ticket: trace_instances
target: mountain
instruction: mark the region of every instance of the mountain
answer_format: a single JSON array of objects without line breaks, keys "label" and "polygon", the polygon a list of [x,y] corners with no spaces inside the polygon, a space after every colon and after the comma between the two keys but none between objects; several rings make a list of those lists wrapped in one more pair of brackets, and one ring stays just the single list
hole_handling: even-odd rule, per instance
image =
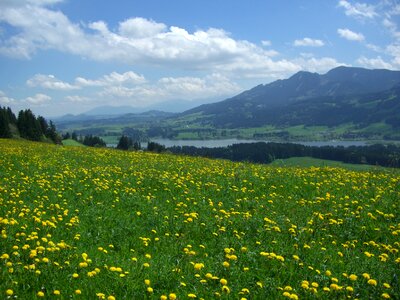
[{"label": "mountain", "polygon": [[265,125],[290,126],[302,124],[312,126],[320,125],[335,126],[345,123],[361,124],[363,126],[370,124],[382,122],[400,127],[400,71],[380,70],[373,70],[349,67],[338,67],[322,75],[303,71],[297,73],[287,79],[277,81],[264,85],[260,85],[231,98],[216,103],[203,105],[186,111],[179,115],[180,119],[196,117],[196,122],[205,125],[211,125],[217,128],[236,128],[257,127]]},{"label": "mountain", "polygon": [[130,113],[138,113],[137,109],[134,108],[130,106],[100,106],[92,109],[84,113],[83,114],[83,115],[96,116],[103,115],[101,116],[120,115]]}]

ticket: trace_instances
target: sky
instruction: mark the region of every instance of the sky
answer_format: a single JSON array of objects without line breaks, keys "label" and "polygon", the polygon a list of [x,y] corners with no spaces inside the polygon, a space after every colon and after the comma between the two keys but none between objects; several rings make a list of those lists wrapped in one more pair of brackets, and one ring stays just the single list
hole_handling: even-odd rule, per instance
[{"label": "sky", "polygon": [[0,0],[0,106],[9,106],[15,111],[29,108],[36,114],[48,117],[83,113],[99,106],[130,106],[139,112],[154,108],[169,111],[177,111],[203,103],[220,101],[260,84],[266,84],[275,80],[287,78],[299,71],[323,73],[341,65],[377,69],[400,70],[400,2],[396,0],[356,1],[344,0],[270,0],[252,0],[248,1],[230,0],[117,0],[109,1],[87,0]]}]

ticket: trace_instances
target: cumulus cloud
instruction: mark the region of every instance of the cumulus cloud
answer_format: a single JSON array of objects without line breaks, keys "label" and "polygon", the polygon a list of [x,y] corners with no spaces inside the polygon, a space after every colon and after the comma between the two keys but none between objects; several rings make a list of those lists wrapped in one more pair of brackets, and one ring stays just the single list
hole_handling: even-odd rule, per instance
[{"label": "cumulus cloud", "polygon": [[101,97],[117,99],[120,101],[125,101],[129,98],[130,104],[141,105],[148,105],[169,100],[183,99],[188,101],[213,97],[222,97],[226,95],[231,95],[241,90],[237,84],[231,81],[226,77],[220,74],[213,74],[202,78],[198,77],[164,77],[153,83],[134,87],[118,86],[110,86],[103,89],[99,94]]},{"label": "cumulus cloud", "polygon": [[357,61],[357,63],[364,67],[374,69],[393,69],[393,67],[390,63],[386,62],[379,56],[375,58],[367,58],[363,56],[361,56]]},{"label": "cumulus cloud", "polygon": [[391,44],[387,46],[386,51],[388,54],[392,56],[392,64],[394,64],[399,70],[400,66],[400,44]]},{"label": "cumulus cloud", "polygon": [[305,53],[302,57],[295,59],[294,62],[300,66],[301,66],[301,70],[303,70],[311,72],[324,73],[336,67],[341,66],[346,66],[346,64],[337,61],[336,59],[329,57],[315,58],[317,57],[312,56],[312,54]]},{"label": "cumulus cloud", "polygon": [[351,41],[363,41],[365,38],[363,34],[361,33],[357,33],[350,30],[346,28],[344,29],[338,29],[337,31],[338,33],[341,37]]},{"label": "cumulus cloud", "polygon": [[344,8],[345,12],[346,15],[349,16],[359,18],[373,19],[374,17],[378,16],[375,6],[364,3],[362,3],[356,2],[354,5],[349,2],[346,0],[340,0],[338,4],[338,6]]},{"label": "cumulus cloud", "polygon": [[324,42],[321,40],[317,39],[313,39],[306,37],[300,40],[298,39],[294,41],[294,46],[302,46],[315,47],[319,47],[324,46]]},{"label": "cumulus cloud", "polygon": [[[130,18],[119,23],[114,31],[102,20],[86,24],[82,23],[74,23],[60,11],[56,11],[44,5],[58,2],[53,0],[30,2],[18,0],[25,5],[14,6],[10,0],[0,3],[0,22],[4,22],[15,29],[16,34],[6,38],[7,34],[0,37],[0,54],[23,59],[29,59],[38,51],[51,49],[80,56],[95,61],[106,61],[157,66],[163,66],[186,69],[198,69],[214,72],[242,72],[246,69],[249,74],[254,68],[256,74],[267,72],[285,74],[290,73],[298,67],[282,59],[270,59],[279,53],[272,49],[266,49],[248,41],[234,39],[224,30],[215,28],[201,29],[191,32],[176,26],[169,26],[155,21],[142,18]],[[270,45],[269,41],[264,41],[263,46]],[[84,82],[89,85],[96,82]]]},{"label": "cumulus cloud", "polygon": [[90,101],[90,98],[78,95],[68,95],[70,96],[66,96],[65,98],[68,102],[79,103]]},{"label": "cumulus cloud", "polygon": [[31,78],[27,81],[27,85],[31,87],[39,87],[47,89],[58,90],[65,90],[63,91],[77,89],[80,87],[78,87],[62,81],[58,79],[53,75],[49,75],[37,74]]},{"label": "cumulus cloud", "polygon": [[0,104],[5,105],[9,105],[15,102],[15,99],[8,97],[4,92],[0,90]]},{"label": "cumulus cloud", "polygon": [[162,23],[158,23],[152,20],[148,20],[143,18],[128,19],[125,21],[120,23],[118,31],[120,35],[129,38],[142,38],[156,36],[157,34],[165,32],[167,30],[167,26]]},{"label": "cumulus cloud", "polygon": [[87,87],[99,87],[117,85],[125,84],[132,85],[141,84],[147,82],[143,75],[136,74],[135,72],[129,71],[124,73],[112,72],[97,79],[88,79],[81,77],[77,77],[74,84],[65,82],[57,78],[53,75],[36,74],[31,78],[27,80],[27,85],[30,87],[40,87],[46,89],[65,91],[81,89]]},{"label": "cumulus cloud", "polygon": [[268,40],[262,40],[261,43],[263,46],[268,47],[272,45],[272,42]]},{"label": "cumulus cloud", "polygon": [[50,96],[43,94],[39,93],[35,95],[30,97],[28,97],[24,100],[30,104],[35,105],[40,105],[44,104],[48,102],[52,99]]}]

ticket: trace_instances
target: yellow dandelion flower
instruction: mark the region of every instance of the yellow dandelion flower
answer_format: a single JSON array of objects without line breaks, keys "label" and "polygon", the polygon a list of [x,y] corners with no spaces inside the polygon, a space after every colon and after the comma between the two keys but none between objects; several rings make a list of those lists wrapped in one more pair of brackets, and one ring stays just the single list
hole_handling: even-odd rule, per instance
[{"label": "yellow dandelion flower", "polygon": [[12,296],[14,293],[12,289],[7,289],[6,292],[7,297],[8,296]]},{"label": "yellow dandelion flower", "polygon": [[201,270],[204,266],[204,264],[202,263],[195,263],[194,265],[194,269],[197,270]]},{"label": "yellow dandelion flower", "polygon": [[377,281],[374,279],[369,279],[367,283],[373,286],[377,286]]},{"label": "yellow dandelion flower", "polygon": [[356,281],[358,277],[356,276],[358,275],[352,274],[350,276],[349,274],[349,279],[352,281]]},{"label": "yellow dandelion flower", "polygon": [[44,297],[45,296],[44,292],[40,291],[38,293],[37,291],[37,296],[40,297]]},{"label": "yellow dandelion flower", "polygon": [[173,300],[177,299],[177,295],[174,293],[170,293],[168,297],[170,299],[168,300]]}]

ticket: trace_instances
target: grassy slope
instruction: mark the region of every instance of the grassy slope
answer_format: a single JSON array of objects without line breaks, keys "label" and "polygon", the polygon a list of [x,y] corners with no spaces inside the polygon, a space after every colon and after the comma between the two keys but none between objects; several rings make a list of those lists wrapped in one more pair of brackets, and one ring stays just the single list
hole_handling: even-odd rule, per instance
[{"label": "grassy slope", "polygon": [[[105,149],[65,147],[22,141],[0,140],[0,229],[0,294],[5,298],[8,289],[19,299],[36,299],[38,294],[52,299],[54,290],[59,290],[63,299],[96,299],[112,295],[119,299],[157,299],[175,292],[179,299],[187,299],[194,294],[200,299],[241,299],[345,299],[352,296],[361,299],[378,299],[385,293],[395,299],[400,298],[400,286],[396,278],[400,262],[398,238],[400,231],[399,223],[400,173],[396,170],[353,171],[331,168],[286,168],[141,152],[128,152]],[[366,279],[366,272],[374,281]]]},{"label": "grassy slope", "polygon": [[293,157],[286,159],[278,159],[272,162],[270,165],[278,167],[329,167],[344,168],[350,170],[369,171],[381,169],[381,170],[385,169],[382,167],[369,165],[351,164],[336,161],[320,159],[316,158],[308,157]]},{"label": "grassy slope", "polygon": [[86,146],[72,139],[65,139],[67,140],[63,140],[62,143],[65,146],[77,146],[84,147]]}]

